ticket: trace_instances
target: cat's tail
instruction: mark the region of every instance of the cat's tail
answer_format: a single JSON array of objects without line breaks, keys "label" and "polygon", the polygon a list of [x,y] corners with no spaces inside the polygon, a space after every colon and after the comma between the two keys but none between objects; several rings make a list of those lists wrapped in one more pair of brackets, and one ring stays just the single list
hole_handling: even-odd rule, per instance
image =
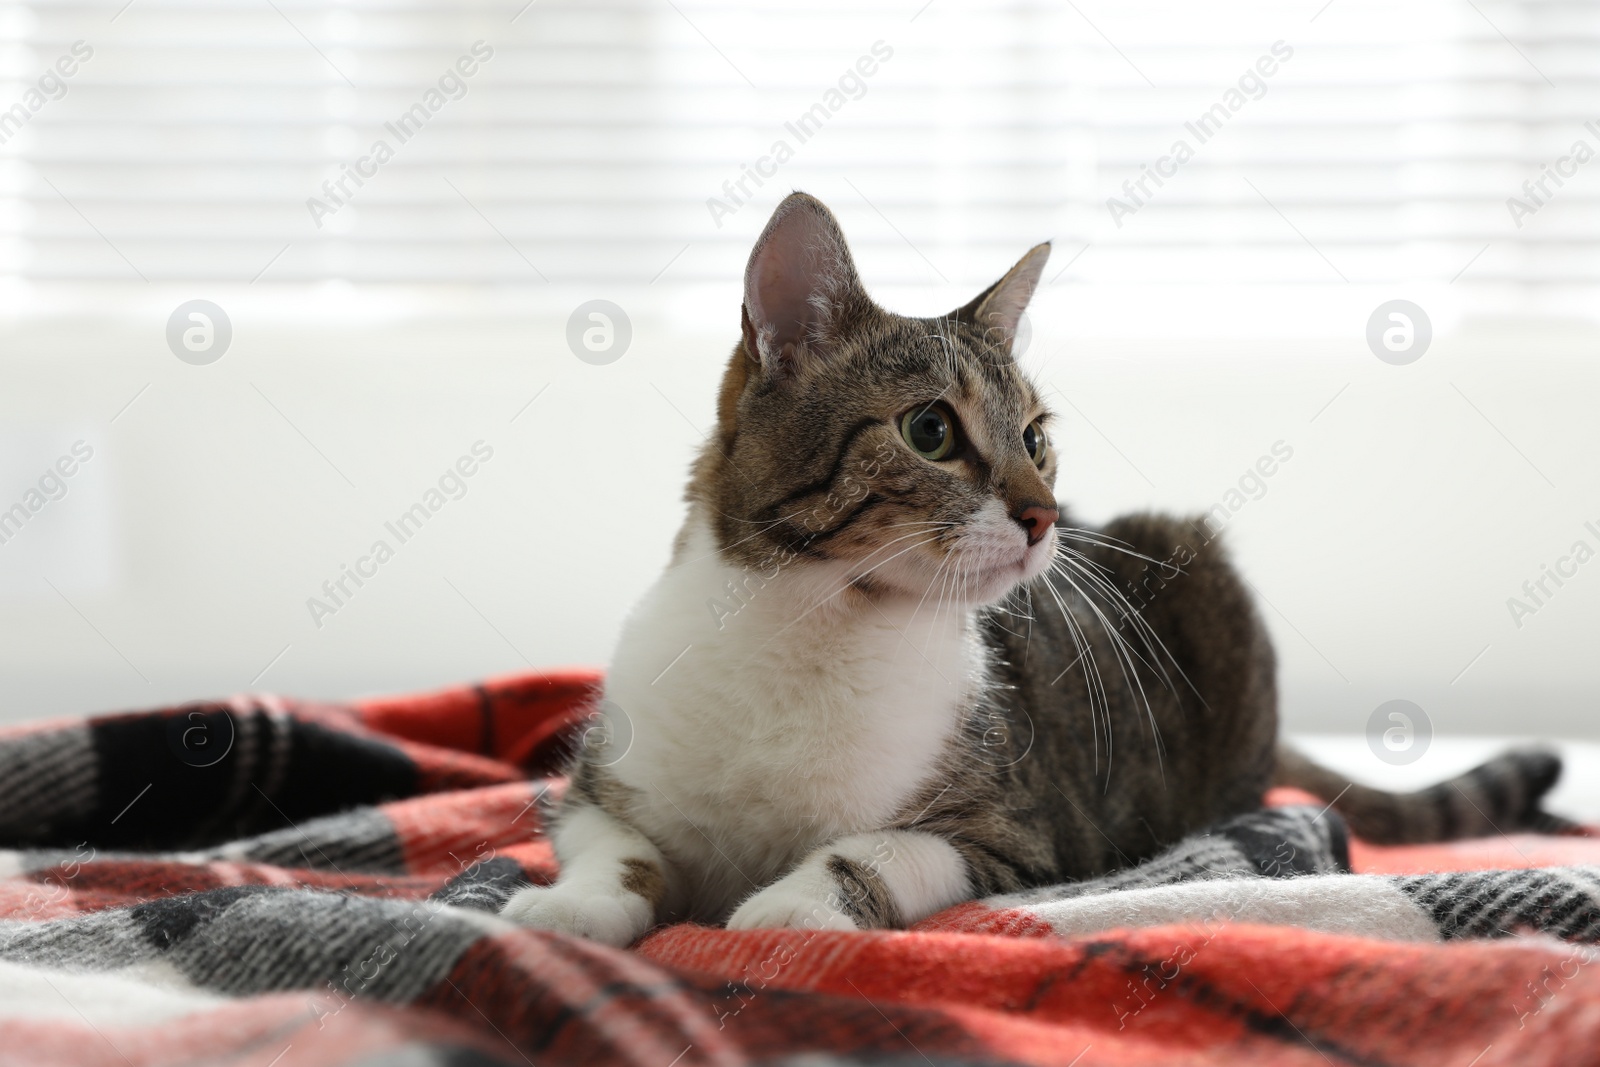
[{"label": "cat's tail", "polygon": [[1297,787],[1329,802],[1345,819],[1354,835],[1372,843],[1401,844],[1452,840],[1512,832],[1569,833],[1579,828],[1576,823],[1543,810],[1540,801],[1561,775],[1561,756],[1545,748],[1512,749],[1458,776],[1415,792],[1395,793],[1367,787],[1322,766],[1285,744],[1279,744],[1274,784]]}]

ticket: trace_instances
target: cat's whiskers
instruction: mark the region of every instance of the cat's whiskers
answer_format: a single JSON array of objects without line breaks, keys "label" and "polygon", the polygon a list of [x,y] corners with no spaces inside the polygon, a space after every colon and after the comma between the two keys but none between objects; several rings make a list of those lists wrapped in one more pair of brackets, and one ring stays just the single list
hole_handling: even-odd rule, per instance
[{"label": "cat's whiskers", "polygon": [[[1163,683],[1176,696],[1176,689],[1161,662],[1162,656],[1170,663],[1202,705],[1208,707],[1203,697],[1140,611],[1127,598],[1125,594],[1107,579],[1111,572],[1107,568],[1079,552],[1061,545],[1058,560],[1075,568],[1103,592],[1125,621],[1130,622],[1154,661],[1150,666],[1161,674]],[[1094,573],[1085,569],[1084,564],[1092,565],[1100,573]]]},{"label": "cat's whiskers", "polygon": [[1075,665],[1081,663],[1090,707],[1094,754],[1094,768],[1098,771],[1100,727],[1102,716],[1105,724],[1107,745],[1106,779],[1108,788],[1113,754],[1113,741],[1111,729],[1109,697],[1087,634],[1083,632],[1074,614],[1047,575],[1041,575],[1044,586],[1056,603],[1067,626],[1069,635],[1078,654],[1076,660],[1065,668],[1051,681],[1052,686]]},{"label": "cat's whiskers", "polygon": [[[1179,574],[1184,572],[1169,561],[1159,561],[1150,556],[1135,550],[1126,542],[1116,538],[1109,537],[1099,532],[1077,527],[1065,527],[1057,526],[1058,538],[1090,544],[1142,560],[1160,567],[1174,567]],[[1102,569],[1104,565],[1094,564]]]},{"label": "cat's whiskers", "polygon": [[[915,620],[932,587],[932,582],[952,559],[952,555],[947,553],[941,560],[929,582],[927,587],[907,622],[908,629]],[[915,522],[889,525],[883,529],[890,529],[900,526],[922,525],[927,526],[938,526],[942,528],[932,539],[932,543],[937,543],[948,529],[958,527],[963,524],[946,521],[930,521],[919,523]],[[934,618],[936,623],[938,616],[936,612]],[[926,645],[922,651],[926,652]]]},{"label": "cat's whiskers", "polygon": [[[1108,637],[1118,638],[1123,649],[1160,676],[1164,686],[1176,697],[1176,687],[1162,662],[1163,656],[1204,706],[1204,699],[1177,661],[1138,609],[1107,578],[1111,573],[1108,568],[1066,545],[1059,545],[1058,563],[1077,571],[1115,607],[1124,622],[1132,622],[1134,631],[1150,654],[1151,660],[1145,660],[1129,642],[1107,629]],[[1086,537],[1074,539],[1085,541],[1141,558],[1164,567],[1172,567],[1178,574],[1182,571],[1170,564],[1161,564],[1140,553],[1121,549],[1107,541]],[[1152,716],[1151,721],[1153,738],[1158,746],[1158,760],[1164,746]],[[1095,604],[1086,597],[1086,601],[1099,613]],[[1147,717],[1151,709],[1146,698]],[[1063,571],[1063,577],[1071,581],[1070,577]],[[1102,615],[1102,626],[1107,625]]]},{"label": "cat's whiskers", "polygon": [[[1031,641],[1033,612],[1030,583],[1025,581],[1016,584],[996,603],[988,607],[984,613],[986,620],[1000,627],[1013,636],[1021,639],[1023,651],[1022,660],[1018,667],[1025,669],[1031,652]],[[1020,633],[1009,624],[1009,620],[1020,620],[1026,624],[1026,632]],[[1003,615],[1008,622],[999,621]]]},{"label": "cat's whiskers", "polygon": [[[969,561],[961,554],[952,554],[955,565],[952,572],[949,595],[942,606],[950,609],[952,614],[964,607]],[[935,615],[936,620],[942,616],[942,610]]]},{"label": "cat's whiskers", "polygon": [[[1120,647],[1125,676],[1131,676],[1151,730],[1158,770],[1164,788],[1166,784],[1164,760],[1165,745],[1138,667],[1133,661],[1137,660],[1148,665],[1128,640],[1117,633],[1113,635],[1113,649]],[[1112,629],[1108,620],[1096,607],[1096,614],[1109,634]]]},{"label": "cat's whiskers", "polygon": [[942,604],[934,616],[937,621],[946,607],[953,613],[971,608],[967,602],[969,581],[973,571],[973,561],[964,553],[957,552],[951,554],[950,558],[954,565],[949,572],[950,578],[948,592],[942,596]]},{"label": "cat's whiskers", "polygon": [[[957,557],[952,553],[947,553],[941,560],[930,579],[918,606],[918,611],[937,581],[939,594],[935,601],[930,627],[930,633],[935,631],[942,615],[945,602],[945,588],[950,578],[952,565]],[[928,648],[925,642],[923,652]]]},{"label": "cat's whiskers", "polygon": [[[1161,662],[1164,655],[1167,660],[1173,659],[1170,654],[1139,611],[1106,576],[1090,570],[1087,564],[1094,562],[1069,552],[1058,557],[1052,566],[1065,576],[1070,572],[1080,575],[1094,592],[1099,593],[1120,618],[1116,629],[1120,635],[1123,625],[1131,622],[1133,633],[1144,645],[1153,662],[1139,658],[1152,670],[1160,674],[1163,684],[1176,695],[1176,691]],[[1088,598],[1091,606],[1098,606],[1094,598]]]},{"label": "cat's whiskers", "polygon": [[[1080,600],[1093,612],[1108,640],[1116,663],[1124,678],[1125,686],[1131,690],[1136,689],[1153,729],[1155,725],[1153,714],[1147,696],[1139,679],[1138,670],[1128,655],[1127,642],[1115,629],[1098,606],[1073,579],[1070,573],[1053,565],[1046,577],[1049,585],[1048,574],[1059,574],[1077,594]],[[1158,766],[1162,757],[1158,731],[1156,735]],[[1110,718],[1108,709],[1107,719],[1108,743],[1110,732]],[[1109,756],[1107,786],[1109,788]]]},{"label": "cat's whiskers", "polygon": [[1036,620],[1036,609],[1033,602],[1031,581],[1020,584],[1027,609],[1027,632],[1024,638],[1024,652],[1023,665],[1025,669],[1031,651],[1031,641],[1034,624]]},{"label": "cat's whiskers", "polygon": [[1021,638],[1023,650],[1022,660],[1019,666],[1025,671],[1032,652],[1031,640],[1035,618],[1031,582],[1026,581],[1017,584],[993,610],[997,615],[1002,612],[1010,619],[1023,621],[1026,627],[1024,632],[1020,634],[1007,625],[1007,631]]},{"label": "cat's whiskers", "polygon": [[[947,553],[937,567],[929,580],[922,596],[913,610],[907,624],[908,630],[915,621],[941,573],[954,557]],[[934,618],[936,624],[938,615],[936,607]]]},{"label": "cat's whiskers", "polygon": [[[1137,688],[1151,731],[1159,770],[1165,782],[1164,744],[1135,660],[1159,674],[1165,686],[1176,697],[1176,689],[1151,644],[1152,640],[1177,668],[1176,661],[1147,623],[1121,592],[1103,578],[1084,567],[1078,560],[1093,563],[1069,548],[1060,545],[1061,551],[1051,569],[1071,585],[1098,619],[1111,644],[1125,679]],[[1074,570],[1085,577],[1095,589],[1107,598],[1125,620],[1132,620],[1137,633],[1156,663],[1145,660],[1120,631],[1120,626],[1113,627],[1095,600],[1071,577]]]},{"label": "cat's whiskers", "polygon": [[[782,516],[761,524],[761,528],[748,535],[711,552],[684,560],[685,564],[698,562],[709,557],[718,555],[763,536],[773,529],[790,521],[804,513],[808,509],[802,508],[789,515]],[[748,519],[733,515],[720,509],[712,508],[719,514],[731,520],[748,524],[756,524],[758,520]],[[924,525],[937,525],[954,526],[959,524],[951,522],[938,523],[928,520]],[[917,523],[898,523],[883,528],[887,529],[915,525]]]},{"label": "cat's whiskers", "polygon": [[[1158,665],[1145,660],[1120,631],[1120,626],[1112,627],[1096,600],[1071,577],[1074,570],[1090,582],[1092,587],[1112,601],[1112,605],[1125,620],[1132,618],[1137,622],[1143,622],[1115,589],[1098,576],[1083,568],[1076,559],[1066,556],[1057,558],[1049,569],[1067,581],[1096,615],[1117,650],[1130,657],[1129,664],[1135,659],[1153,671],[1163,671]],[[1170,680],[1163,678],[1171,690]]]},{"label": "cat's whiskers", "polygon": [[[707,558],[720,555],[727,550],[737,547],[762,536],[799,514],[797,511],[795,515],[781,516],[763,524],[761,529],[727,545],[696,557],[692,557],[684,561],[685,564],[699,562]],[[733,521],[749,524],[756,524],[758,520],[746,519],[716,508],[711,508],[719,514]]]},{"label": "cat's whiskers", "polygon": [[[933,543],[938,539],[935,535],[915,543],[859,573],[850,573],[837,589],[819,599],[771,636],[755,652],[762,652],[780,637],[813,613],[846,592],[855,582],[909,552]],[[864,558],[869,559],[879,551],[911,538],[924,537],[924,532],[919,530],[892,540],[876,548]]]}]

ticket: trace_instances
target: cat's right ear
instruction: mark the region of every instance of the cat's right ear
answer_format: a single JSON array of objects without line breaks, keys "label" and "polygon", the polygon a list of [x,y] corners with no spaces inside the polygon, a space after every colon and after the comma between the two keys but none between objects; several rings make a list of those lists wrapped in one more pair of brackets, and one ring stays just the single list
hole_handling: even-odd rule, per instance
[{"label": "cat's right ear", "polygon": [[1000,279],[966,305],[954,312],[952,318],[980,327],[988,343],[1001,346],[1008,352],[1017,333],[1022,315],[1037,287],[1051,250],[1050,242],[1044,242],[1032,248]]},{"label": "cat's right ear", "polygon": [[753,249],[745,272],[742,328],[746,353],[769,374],[792,376],[810,360],[820,358],[842,337],[852,312],[866,299],[841,229],[828,207],[806,193],[794,192],[779,204]]}]

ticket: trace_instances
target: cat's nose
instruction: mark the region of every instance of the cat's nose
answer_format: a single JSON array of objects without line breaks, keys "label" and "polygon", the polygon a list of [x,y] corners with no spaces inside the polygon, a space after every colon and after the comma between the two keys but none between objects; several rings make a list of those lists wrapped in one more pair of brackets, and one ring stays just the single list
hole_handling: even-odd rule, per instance
[{"label": "cat's nose", "polygon": [[1013,517],[1026,531],[1029,547],[1037,544],[1044,538],[1059,516],[1058,509],[1034,505],[1030,505],[1023,509]]}]

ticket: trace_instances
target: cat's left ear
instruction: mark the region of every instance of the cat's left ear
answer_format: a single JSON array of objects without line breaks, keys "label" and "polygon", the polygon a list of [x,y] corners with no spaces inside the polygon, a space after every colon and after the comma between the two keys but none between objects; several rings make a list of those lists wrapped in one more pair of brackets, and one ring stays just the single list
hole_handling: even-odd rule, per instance
[{"label": "cat's left ear", "polygon": [[985,339],[994,344],[1008,346],[1015,337],[1022,314],[1036,289],[1051,250],[1050,242],[1044,242],[1032,248],[998,281],[953,314],[956,320],[978,326],[984,333]]},{"label": "cat's left ear", "polygon": [[746,352],[769,373],[785,376],[794,374],[809,361],[825,356],[843,337],[853,316],[868,302],[839,225],[827,207],[806,193],[794,192],[779,204],[751,253],[745,275],[743,329]]}]

